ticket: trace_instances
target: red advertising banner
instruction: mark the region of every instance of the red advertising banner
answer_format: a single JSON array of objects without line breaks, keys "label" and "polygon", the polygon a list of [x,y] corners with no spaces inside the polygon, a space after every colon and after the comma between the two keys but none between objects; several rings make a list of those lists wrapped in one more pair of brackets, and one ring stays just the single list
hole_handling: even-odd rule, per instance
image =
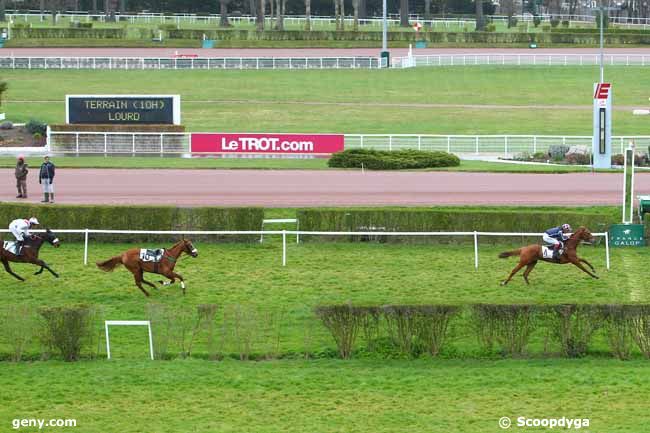
[{"label": "red advertising banner", "polygon": [[191,153],[256,153],[279,154],[329,154],[344,151],[344,135],[336,134],[264,134],[212,133],[192,133],[191,138]]}]

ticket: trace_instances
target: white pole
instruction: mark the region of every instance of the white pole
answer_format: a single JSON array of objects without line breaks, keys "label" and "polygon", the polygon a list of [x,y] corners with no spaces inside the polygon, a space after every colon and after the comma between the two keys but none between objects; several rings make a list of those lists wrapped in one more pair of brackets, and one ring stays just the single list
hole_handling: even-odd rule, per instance
[{"label": "white pole", "polygon": [[609,241],[608,232],[605,232],[605,238],[606,258],[606,266],[607,270],[610,270],[610,258]]},{"label": "white pole", "polygon": [[631,179],[629,205],[629,222],[632,223],[633,221],[633,212],[634,194],[635,172],[635,146],[633,142],[630,146],[632,150],[632,154],[631,169],[632,170]]},{"label": "white pole", "polygon": [[84,265],[87,265],[88,263],[88,246],[89,234],[88,229],[85,229],[84,238]]},{"label": "white pole", "polygon": [[105,331],[106,341],[107,355],[107,359],[111,360],[110,350],[109,333],[108,329],[108,325],[109,324],[105,323]]},{"label": "white pole", "polygon": [[626,223],[626,200],[627,178],[627,150],[624,150],[624,170],[623,174],[624,174],[623,178],[624,180],[623,189],[622,210],[622,223]]},{"label": "white pole", "polygon": [[287,245],[286,242],[286,230],[283,230],[282,233],[283,248],[282,265],[283,267],[286,266]]},{"label": "white pole", "polygon": [[478,236],[477,231],[474,231],[474,245],[475,265],[475,269],[478,269],[479,262],[478,251]]},{"label": "white pole", "polygon": [[152,334],[151,325],[149,321],[148,326],[149,336],[150,352],[151,360],[154,360],[153,341],[152,338]]}]

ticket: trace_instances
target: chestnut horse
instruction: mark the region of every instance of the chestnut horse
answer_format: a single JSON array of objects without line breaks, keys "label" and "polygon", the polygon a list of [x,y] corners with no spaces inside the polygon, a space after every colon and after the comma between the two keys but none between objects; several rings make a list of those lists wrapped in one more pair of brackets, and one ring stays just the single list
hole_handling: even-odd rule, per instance
[{"label": "chestnut horse", "polygon": [[46,262],[38,258],[40,248],[46,241],[57,249],[59,246],[59,239],[53,234],[51,230],[47,229],[43,237],[37,235],[33,235],[25,239],[20,256],[16,255],[4,249],[2,239],[0,239],[0,260],[8,273],[20,281],[26,280],[12,271],[9,262],[36,264],[41,267],[34,275],[38,275],[42,273],[45,268],[56,278],[60,276],[48,266]]},{"label": "chestnut horse", "polygon": [[[581,241],[593,242],[593,237],[589,230],[584,227],[579,227],[564,244],[564,253],[560,256],[558,260],[543,258],[542,253],[542,246],[537,244],[530,245],[511,251],[500,253],[498,258],[506,258],[512,256],[519,256],[519,262],[512,271],[506,280],[500,284],[505,286],[520,269],[526,266],[523,276],[526,283],[529,285],[528,276],[539,260],[545,261],[550,263],[563,264],[571,263],[592,277],[598,279],[599,277],[594,274],[595,270],[593,266],[587,261],[577,256],[577,249]],[[585,268],[582,263],[588,265],[592,272]]]},{"label": "chestnut horse", "polygon": [[168,249],[163,250],[162,259],[158,262],[141,261],[140,254],[140,248],[136,248],[130,249],[119,255],[107,260],[96,263],[97,267],[106,272],[113,271],[118,265],[124,265],[134,276],[137,287],[147,296],[150,294],[142,287],[142,283],[149,285],[151,287],[158,288],[153,284],[143,279],[144,272],[154,273],[162,275],[171,280],[170,282],[159,281],[160,284],[167,285],[174,283],[176,278],[180,279],[183,295],[185,295],[185,285],[183,277],[179,274],[173,271],[178,259],[184,252],[193,257],[198,257],[198,251],[189,240],[182,239]]}]

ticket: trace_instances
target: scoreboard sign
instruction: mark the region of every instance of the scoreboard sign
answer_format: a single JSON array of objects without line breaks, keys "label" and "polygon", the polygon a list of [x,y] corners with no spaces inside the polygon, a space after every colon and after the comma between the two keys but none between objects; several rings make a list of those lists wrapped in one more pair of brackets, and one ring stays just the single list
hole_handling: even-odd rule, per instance
[{"label": "scoreboard sign", "polygon": [[71,124],[169,124],[180,125],[180,95],[66,95],[66,123]]}]

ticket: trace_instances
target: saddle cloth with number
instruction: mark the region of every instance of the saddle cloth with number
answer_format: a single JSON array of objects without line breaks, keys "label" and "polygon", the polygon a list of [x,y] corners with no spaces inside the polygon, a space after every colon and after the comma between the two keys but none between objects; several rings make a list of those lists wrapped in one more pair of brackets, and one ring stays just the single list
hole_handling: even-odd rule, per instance
[{"label": "saddle cloth with number", "polygon": [[[553,259],[554,257],[554,252],[553,248],[545,246],[542,246],[542,255],[544,259]],[[558,253],[558,257],[561,257],[564,252],[564,249],[560,249]]]},{"label": "saddle cloth with number", "polygon": [[144,262],[152,262],[156,263],[161,261],[165,250],[163,249],[140,249],[140,259]]},{"label": "saddle cloth with number", "polygon": [[14,241],[4,241],[3,244],[3,249],[15,255],[17,254],[17,243]]}]

